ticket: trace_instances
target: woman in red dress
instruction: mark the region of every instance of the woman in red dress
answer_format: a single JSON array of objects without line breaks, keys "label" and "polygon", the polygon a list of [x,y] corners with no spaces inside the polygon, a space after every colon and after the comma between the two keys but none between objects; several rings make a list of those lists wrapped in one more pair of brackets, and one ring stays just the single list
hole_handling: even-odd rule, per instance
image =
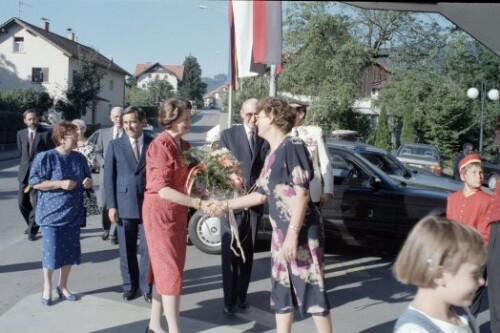
[{"label": "woman in red dress", "polygon": [[146,189],[143,207],[143,222],[151,261],[150,280],[153,285],[151,317],[146,333],[161,332],[161,316],[164,311],[170,333],[179,333],[179,317],[180,297],[182,290],[182,279],[186,253],[187,221],[188,207],[193,207],[197,209],[206,208],[207,202],[193,198],[185,194],[185,185],[189,170],[189,166],[183,163],[182,152],[190,148],[190,144],[181,137],[190,131],[191,104],[188,100],[181,98],[171,98],[161,104],[159,111],[159,125],[165,130],[153,140],[149,146],[146,156]]}]

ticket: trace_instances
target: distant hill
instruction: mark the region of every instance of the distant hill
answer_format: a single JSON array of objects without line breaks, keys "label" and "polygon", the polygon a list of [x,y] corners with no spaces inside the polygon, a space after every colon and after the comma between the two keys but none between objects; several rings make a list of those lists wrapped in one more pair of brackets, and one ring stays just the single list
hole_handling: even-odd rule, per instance
[{"label": "distant hill", "polygon": [[219,87],[223,84],[227,82],[227,78],[226,74],[217,74],[212,78],[202,77],[202,82],[206,83],[207,87],[206,91],[209,92]]}]

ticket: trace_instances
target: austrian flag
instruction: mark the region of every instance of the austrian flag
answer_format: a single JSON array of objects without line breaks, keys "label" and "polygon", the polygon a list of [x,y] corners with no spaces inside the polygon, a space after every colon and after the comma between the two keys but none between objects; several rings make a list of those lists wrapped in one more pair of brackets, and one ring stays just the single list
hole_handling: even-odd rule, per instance
[{"label": "austrian flag", "polygon": [[282,56],[282,9],[280,1],[238,1],[228,0],[228,7],[230,34],[231,66],[231,78],[252,76],[266,72],[266,65],[280,65]]}]

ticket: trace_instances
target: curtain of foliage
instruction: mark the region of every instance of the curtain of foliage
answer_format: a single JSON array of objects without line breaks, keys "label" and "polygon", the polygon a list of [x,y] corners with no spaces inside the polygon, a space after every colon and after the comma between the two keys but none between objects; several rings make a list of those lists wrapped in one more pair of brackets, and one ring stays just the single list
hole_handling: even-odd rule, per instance
[{"label": "curtain of foliage", "polygon": [[2,101],[1,105],[0,110],[16,112],[22,113],[27,109],[33,108],[38,110],[41,114],[46,111],[53,106],[53,100],[47,92],[41,90],[33,89],[28,89],[18,88],[20,89],[15,89],[7,93],[2,94]]},{"label": "curtain of foliage", "polygon": [[387,112],[384,107],[383,109],[382,107],[378,121],[378,126],[376,132],[374,145],[388,150],[392,150],[393,148],[391,142],[391,133],[389,127],[389,121],[388,117]]},{"label": "curtain of foliage", "polygon": [[145,107],[146,106],[158,106],[160,102],[164,100],[174,96],[173,86],[166,80],[155,79],[150,81],[145,89],[140,88],[136,86],[126,87],[125,93],[125,97],[126,105],[129,106]]},{"label": "curtain of foliage", "polygon": [[194,100],[198,104],[202,104],[203,100],[203,96],[206,92],[207,85],[201,80],[201,76],[202,72],[199,64],[196,58],[190,55],[191,56],[186,57],[184,63],[183,62],[184,70],[183,79],[179,83],[178,91],[181,96],[190,100]]},{"label": "curtain of foliage", "polygon": [[97,65],[94,60],[94,56],[90,55],[79,54],[77,69],[73,73],[72,81],[66,92],[66,100],[59,100],[56,106],[56,110],[63,113],[64,119],[69,120],[79,118],[87,113],[87,108],[92,107],[92,103],[97,100],[99,92],[101,88],[101,81],[105,74],[104,70]]}]

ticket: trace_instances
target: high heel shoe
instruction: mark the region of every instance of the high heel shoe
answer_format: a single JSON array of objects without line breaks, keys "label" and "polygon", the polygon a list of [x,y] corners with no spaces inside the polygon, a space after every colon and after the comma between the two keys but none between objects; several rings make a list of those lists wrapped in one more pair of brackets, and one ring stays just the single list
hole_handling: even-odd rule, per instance
[{"label": "high heel shoe", "polygon": [[65,295],[64,294],[62,290],[57,286],[56,289],[59,296],[59,299],[65,299],[69,301],[75,301],[77,300],[77,296],[73,294]]},{"label": "high heel shoe", "polygon": [[155,331],[149,328],[149,324],[146,329],[146,333],[155,333]]},{"label": "high heel shoe", "polygon": [[42,295],[41,302],[42,304],[48,306],[49,306],[53,303],[52,302],[51,298],[45,299]]}]

